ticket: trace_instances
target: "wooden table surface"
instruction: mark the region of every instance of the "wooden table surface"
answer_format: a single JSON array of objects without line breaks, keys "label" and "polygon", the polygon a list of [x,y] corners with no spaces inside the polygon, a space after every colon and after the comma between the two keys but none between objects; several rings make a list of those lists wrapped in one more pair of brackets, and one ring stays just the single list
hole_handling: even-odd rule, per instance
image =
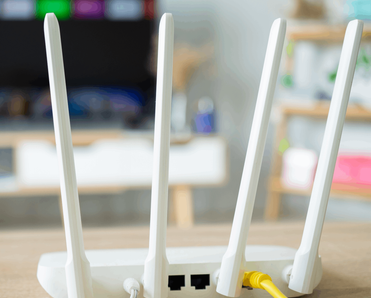
[{"label": "wooden table surface", "polygon": [[[324,297],[328,298],[337,297],[367,298],[371,297],[371,223],[325,223],[320,249],[323,263],[323,279],[313,294],[304,297]],[[47,229],[43,230],[0,231],[0,298],[15,298],[19,297],[36,298],[49,297],[39,284],[36,277],[38,259],[42,253],[56,251],[65,250],[64,231]],[[126,227],[118,228],[84,229],[85,249],[127,248],[144,247],[148,246],[148,227]],[[168,246],[201,246],[226,245],[229,241],[230,225],[213,225],[211,226],[196,226],[191,229],[181,231],[174,227],[169,227],[167,237]],[[248,244],[260,244],[283,245],[298,248],[303,228],[303,223],[285,223],[265,224],[254,224],[250,230]]]}]

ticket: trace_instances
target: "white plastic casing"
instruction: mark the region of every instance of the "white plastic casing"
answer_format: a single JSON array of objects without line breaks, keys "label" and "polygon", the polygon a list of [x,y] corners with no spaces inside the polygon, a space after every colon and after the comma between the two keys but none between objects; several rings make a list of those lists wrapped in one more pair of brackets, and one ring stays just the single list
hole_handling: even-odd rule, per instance
[{"label": "white plastic casing", "polygon": [[[178,275],[184,275],[185,286],[178,290],[171,291],[169,287],[166,287],[166,295],[170,298],[186,298],[190,297],[219,298],[224,296],[217,293],[213,277],[214,273],[220,268],[221,259],[226,250],[226,246],[213,246],[211,247],[189,247],[167,248],[167,255],[169,262],[168,272],[169,276]],[[86,255],[90,262],[94,293],[95,298],[128,298],[131,296],[123,289],[123,282],[128,278],[133,278],[139,282],[143,273],[145,260],[149,249],[139,249],[103,250],[87,250]],[[276,286],[288,297],[297,297],[301,295],[289,289],[286,281],[282,280],[282,273],[285,268],[292,265],[296,250],[291,248],[278,246],[251,246],[246,247],[244,255],[247,265],[250,269],[267,273],[271,276]],[[42,255],[39,262],[37,276],[40,283],[49,295],[55,298],[67,298],[65,269],[64,265],[67,257],[66,252],[55,252]],[[191,281],[191,275],[208,275],[210,284],[203,289],[196,290]],[[250,290],[242,288],[240,297],[252,298],[269,297],[266,291],[259,289]],[[143,298],[143,289],[142,285],[137,298]]]},{"label": "white plastic casing", "polygon": [[143,280],[144,288],[144,297],[149,298],[166,298],[167,294],[168,274],[167,276],[168,262],[166,255],[166,240],[167,218],[168,192],[169,157],[170,137],[170,129],[171,107],[172,85],[173,54],[174,34],[174,26],[172,14],[167,13],[162,16],[160,23],[159,34],[157,76],[156,103],[154,138],[154,158],[152,184],[151,202],[150,234],[148,255],[145,263]]},{"label": "white plastic casing", "polygon": [[74,161],[70,123],[64,70],[60,35],[58,22],[56,16],[52,13],[48,13],[45,18],[44,25],[46,48],[47,58],[54,126],[60,176],[61,192],[65,232],[68,257],[65,266],[68,294],[69,298],[93,298],[91,282],[90,266],[85,254],[83,242],[80,210]]},{"label": "white plastic casing", "polygon": [[220,271],[219,280],[217,288],[217,292],[225,296],[236,297],[240,295],[241,291],[244,271],[252,269],[246,267],[244,251],[247,240],[255,199],[263,155],[271,110],[281,57],[286,29],[286,21],[282,19],[276,19],[271,28],[257,100],[252,126],[239,192],[228,248],[223,258]]},{"label": "white plastic casing", "polygon": [[317,275],[319,262],[318,250],[330,192],[335,165],[337,156],[351,88],[363,29],[363,21],[355,20],[348,24],[345,36],[330,108],[318,164],[309,206],[301,244],[299,249],[296,255],[290,279],[289,287],[298,292],[307,294],[312,293],[318,281],[321,277]]}]

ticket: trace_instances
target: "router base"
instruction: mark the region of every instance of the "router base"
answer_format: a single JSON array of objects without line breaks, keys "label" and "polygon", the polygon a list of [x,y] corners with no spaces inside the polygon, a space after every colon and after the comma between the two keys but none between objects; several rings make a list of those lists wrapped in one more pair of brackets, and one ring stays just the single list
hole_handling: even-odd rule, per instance
[{"label": "router base", "polygon": [[[168,273],[173,289],[168,289],[168,298],[203,297],[207,298],[218,297],[224,297],[216,292],[216,286],[214,280],[214,274],[220,267],[222,258],[227,248],[223,246],[213,246],[211,247],[197,247],[167,248],[167,255],[169,263]],[[141,283],[144,270],[144,263],[148,253],[148,249],[117,249],[115,250],[87,250],[86,255],[90,263],[94,294],[94,298],[106,298],[110,297],[130,298],[129,294],[124,291],[123,283],[126,278],[134,278]],[[298,297],[302,295],[289,289],[287,283],[282,280],[282,272],[285,267],[293,264],[296,249],[279,246],[258,246],[252,245],[246,247],[245,253],[247,262],[247,271],[261,271],[271,276],[274,283],[287,297]],[[67,298],[65,267],[67,256],[67,252],[55,252],[42,255],[39,261],[37,276],[40,283],[49,295],[55,298]],[[259,297],[271,297],[266,291],[258,289],[243,289],[240,297],[254,298]],[[143,298],[143,286],[137,297]]]}]

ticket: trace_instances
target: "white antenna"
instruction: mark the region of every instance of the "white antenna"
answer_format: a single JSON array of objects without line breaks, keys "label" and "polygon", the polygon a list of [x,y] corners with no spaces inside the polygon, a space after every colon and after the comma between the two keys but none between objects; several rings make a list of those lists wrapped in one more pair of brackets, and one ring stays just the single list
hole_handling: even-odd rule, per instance
[{"label": "white antenna", "polygon": [[289,288],[297,292],[307,294],[312,293],[317,281],[321,277],[315,276],[315,268],[318,258],[318,249],[327,207],[333,176],[338,151],[344,122],[351,88],[363,29],[363,21],[355,20],[349,23],[346,31],[331,103],[317,169],[312,191],[307,217],[300,247],[296,254],[289,283]]},{"label": "white antenna", "polygon": [[245,267],[245,250],[255,199],[260,171],[263,155],[272,104],[283,47],[286,29],[286,21],[283,19],[276,19],[272,25],[269,38],[257,100],[247,152],[239,192],[230,238],[227,250],[223,257],[217,287],[217,292],[225,296],[236,297],[240,295]]},{"label": "white antenna", "polygon": [[52,13],[48,13],[45,18],[44,27],[48,68],[55,135],[60,174],[61,193],[63,209],[65,231],[67,248],[67,262],[65,266],[68,298],[93,298],[92,282],[89,262],[86,257],[83,244],[82,229],[78,194],[72,143],[65,78],[59,27],[56,16]]},{"label": "white antenna", "polygon": [[150,234],[149,245],[149,252],[145,262],[143,282],[144,290],[144,297],[151,298],[163,298],[167,297],[168,289],[168,277],[167,273],[168,265],[168,261],[166,255],[166,240],[167,218],[168,192],[169,155],[170,139],[170,129],[171,107],[173,59],[174,27],[172,14],[166,13],[161,18],[159,30],[156,101],[154,140],[154,157],[151,202]]}]

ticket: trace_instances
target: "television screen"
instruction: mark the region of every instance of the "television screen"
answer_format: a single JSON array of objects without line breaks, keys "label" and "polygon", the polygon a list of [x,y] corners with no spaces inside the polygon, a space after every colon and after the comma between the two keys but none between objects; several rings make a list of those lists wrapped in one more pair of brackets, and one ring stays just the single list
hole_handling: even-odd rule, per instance
[{"label": "television screen", "polygon": [[[43,26],[43,18],[52,7],[59,20],[71,119],[98,120],[106,121],[129,117],[129,122],[138,122],[143,115],[152,111],[155,81],[150,71],[150,59],[153,22],[153,1],[129,0],[77,0],[73,1],[59,0],[45,0],[33,1],[34,14],[25,13],[28,1],[22,0],[2,1],[0,20],[0,38],[2,42],[0,46],[0,118],[39,120],[51,118],[50,99]],[[13,4],[18,2],[18,13]],[[52,6],[60,2],[56,9]]]}]

